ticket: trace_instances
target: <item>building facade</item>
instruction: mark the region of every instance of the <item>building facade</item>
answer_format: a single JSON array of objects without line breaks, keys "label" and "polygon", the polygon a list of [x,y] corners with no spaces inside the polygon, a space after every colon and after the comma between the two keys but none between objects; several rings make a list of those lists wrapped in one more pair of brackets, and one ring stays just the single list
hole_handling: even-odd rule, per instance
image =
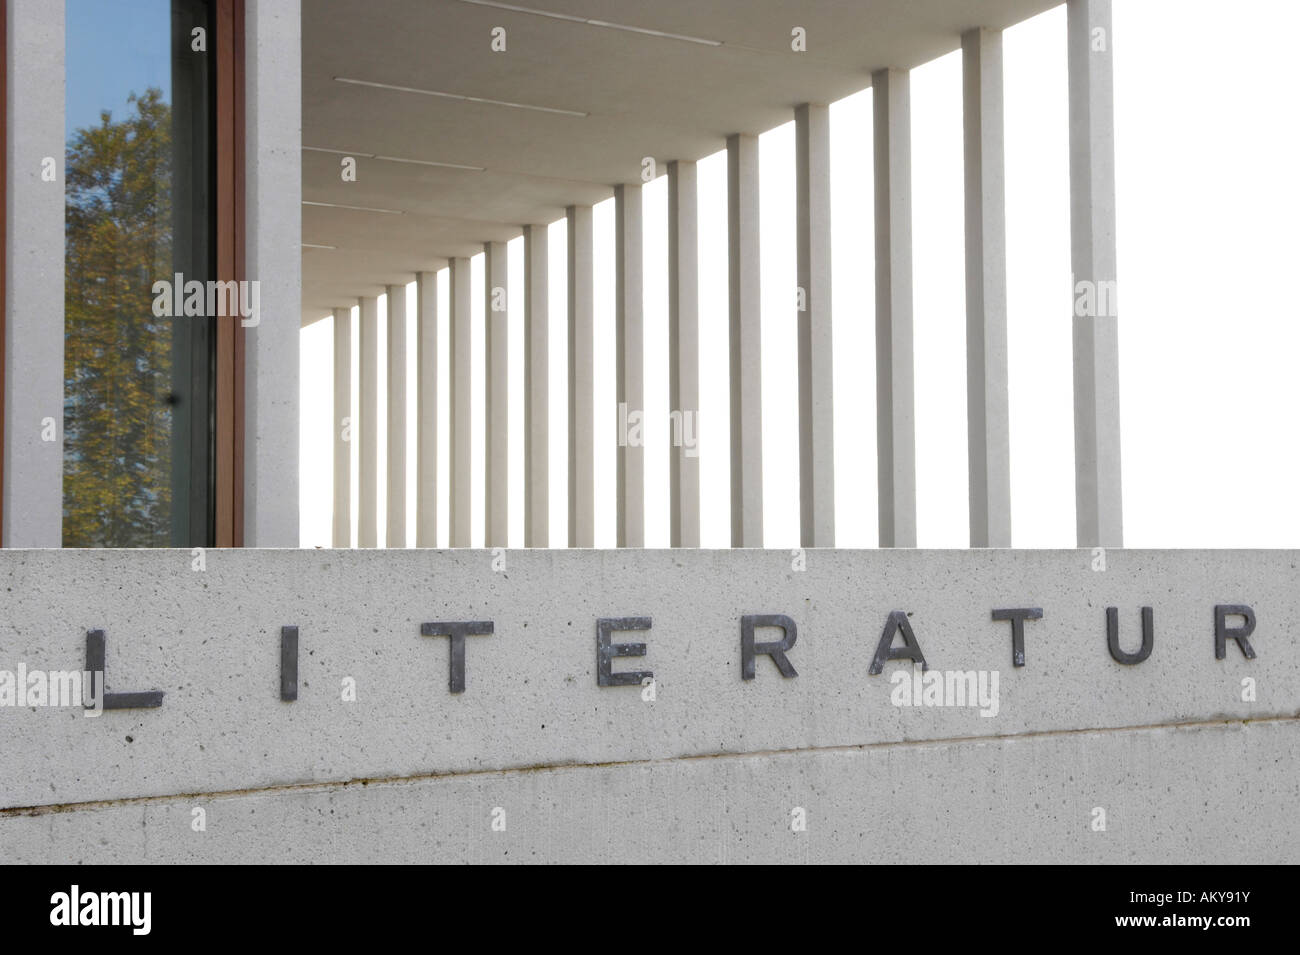
[{"label": "building facade", "polygon": [[[1286,862],[1296,858],[1295,786],[1300,653],[1286,635],[1300,608],[1293,552],[1124,550],[1121,485],[1111,0],[1068,0],[1070,204],[1077,551],[1012,550],[1002,30],[1057,5],[1050,0],[659,4],[644,9],[584,0],[512,5],[484,0],[134,0],[110,11],[86,0],[5,2],[3,469],[0,566],[7,586],[0,637],[1,857],[6,861]],[[917,549],[910,69],[961,49],[963,134],[970,550]],[[836,549],[829,103],[871,87],[873,217],[878,550]],[[621,436],[646,405],[644,187],[667,175],[668,392],[680,428],[669,452],[670,550],[646,550],[646,449],[633,439],[617,442],[616,549],[596,549],[594,204],[614,198],[615,392]],[[800,549],[765,550],[758,134],[795,122],[798,436]],[[315,321],[332,321],[333,550],[299,549],[300,333]],[[722,148],[727,156],[727,368],[702,369],[698,161]],[[683,436],[707,373],[729,382],[730,550],[701,550],[699,459]],[[507,242],[523,237],[523,362],[511,362]],[[525,548],[508,548],[512,437],[522,432]],[[565,314],[551,309],[548,225],[567,223]],[[566,431],[567,525],[550,515],[551,432]],[[474,412],[483,417],[482,495],[475,491]],[[483,361],[473,361],[474,299],[482,301]],[[523,380],[523,420],[509,412],[510,380]],[[548,401],[554,374],[566,376],[567,405]],[[550,344],[562,339],[567,366],[550,368]]]}]

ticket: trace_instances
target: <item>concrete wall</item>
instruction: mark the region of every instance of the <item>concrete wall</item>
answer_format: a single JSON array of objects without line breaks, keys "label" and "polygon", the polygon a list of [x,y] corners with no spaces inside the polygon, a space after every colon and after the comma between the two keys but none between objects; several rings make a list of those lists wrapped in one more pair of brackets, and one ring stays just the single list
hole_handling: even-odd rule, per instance
[{"label": "concrete wall", "polygon": [[8,121],[7,180],[4,184],[7,207],[5,332],[3,542],[6,547],[60,547],[62,542],[63,410],[64,338],[65,70],[64,3],[41,0],[9,0],[7,7],[7,111]]},{"label": "concrete wall", "polygon": [[[81,668],[87,629],[106,631],[108,691],[164,690],[163,706],[85,717],[79,709],[0,707],[0,861],[396,860],[991,861],[1294,861],[1299,857],[1300,649],[1290,635],[1300,616],[1300,573],[1295,552],[1107,552],[1105,567],[1088,551],[808,551],[801,571],[788,551],[506,551],[411,551],[209,551],[203,570],[183,551],[15,552],[0,553],[0,670]],[[905,611],[931,670],[998,671],[998,715],[967,707],[895,707],[890,675],[911,662],[887,662],[880,676],[867,674],[889,612]],[[741,678],[741,615],[784,613],[798,624],[791,679],[760,654],[752,682]],[[646,656],[613,659],[612,671],[652,670],[653,700],[642,685],[597,686],[597,617],[651,616],[651,631],[614,633],[613,643],[646,642]],[[493,634],[466,637],[465,692],[449,692],[449,638],[421,635],[421,622],[493,621]],[[1119,607],[1122,648],[1137,649],[1141,606],[1154,609],[1154,651],[1143,664],[1117,664],[1106,648],[1106,607]],[[1215,659],[1214,605],[1249,604],[1257,617],[1250,660],[1232,639]],[[280,627],[300,627],[298,700],[280,700]],[[1044,618],[1025,624],[1025,667],[1012,667],[1011,625],[990,619],[993,608],[1042,607]],[[1254,699],[1243,700],[1243,678],[1253,679]],[[807,831],[791,830],[802,809]],[[201,808],[207,829],[191,828]]]},{"label": "concrete wall", "polygon": [[246,328],[244,545],[250,547],[296,547],[299,543],[299,347],[301,316],[301,16],[299,0],[246,0],[246,277],[260,282],[260,324]]}]

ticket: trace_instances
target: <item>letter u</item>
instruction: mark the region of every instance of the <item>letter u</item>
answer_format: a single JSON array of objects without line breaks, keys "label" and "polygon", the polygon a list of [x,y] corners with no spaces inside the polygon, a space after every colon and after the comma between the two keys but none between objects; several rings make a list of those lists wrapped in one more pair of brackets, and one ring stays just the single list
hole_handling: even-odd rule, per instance
[{"label": "letter u", "polygon": [[1107,623],[1107,645],[1112,658],[1121,664],[1132,665],[1145,661],[1151,654],[1154,642],[1153,611],[1151,607],[1141,607],[1142,633],[1142,641],[1140,649],[1134,653],[1127,653],[1120,646],[1119,638],[1118,609],[1114,607],[1108,607],[1106,611]]}]

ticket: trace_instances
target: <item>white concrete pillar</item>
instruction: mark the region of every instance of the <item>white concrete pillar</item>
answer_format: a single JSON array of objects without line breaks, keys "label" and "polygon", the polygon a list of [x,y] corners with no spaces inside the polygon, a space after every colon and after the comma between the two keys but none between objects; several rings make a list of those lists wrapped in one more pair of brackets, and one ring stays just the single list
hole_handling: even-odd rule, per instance
[{"label": "white concrete pillar", "polygon": [[[65,4],[30,0],[9,0],[7,5],[8,129],[5,193],[7,204],[4,379],[3,545],[9,548],[59,548],[62,544],[63,486],[63,450],[65,207]],[[53,157],[58,180],[50,182],[41,179],[45,157]]]},{"label": "white concrete pillar", "polygon": [[909,73],[891,68],[873,73],[875,209],[877,422],[879,515],[879,545],[883,547],[916,547],[915,407],[914,398]]},{"label": "white concrete pillar", "polygon": [[800,427],[800,538],[802,547],[833,547],[835,538],[832,308],[831,255],[830,138],[828,106],[804,103],[795,109],[797,270],[799,415]]},{"label": "white concrete pillar", "polygon": [[1074,409],[1077,543],[1080,547],[1123,546],[1122,497],[1116,277],[1113,74],[1111,0],[1069,0],[1067,7],[1073,299]]},{"label": "white concrete pillar", "polygon": [[426,271],[417,274],[417,448],[417,524],[416,546],[428,548],[437,546],[438,495],[437,488],[438,410],[438,272]]},{"label": "white concrete pillar", "polygon": [[359,429],[360,436],[358,486],[358,522],[357,547],[378,547],[378,432],[379,428],[378,347],[379,321],[377,296],[367,296],[360,299],[359,330]]},{"label": "white concrete pillar", "polygon": [[508,265],[506,244],[502,242],[484,243],[486,398],[485,429],[485,547],[505,547],[508,543],[508,503],[509,417],[508,396],[509,370]]},{"label": "white concrete pillar", "polygon": [[594,475],[594,353],[593,344],[594,310],[592,210],[590,206],[571,206],[567,208],[568,246],[568,348],[569,382],[568,543],[570,547],[592,548],[595,543]]},{"label": "white concrete pillar", "polygon": [[673,161],[668,166],[668,246],[669,365],[672,426],[670,433],[670,541],[672,547],[700,547],[699,408],[698,212],[697,166],[694,161]]},{"label": "white concrete pillar", "polygon": [[525,547],[549,547],[549,341],[548,258],[549,227],[542,225],[529,225],[524,228],[525,348],[525,431],[524,463]]},{"label": "white concrete pillar", "polygon": [[965,240],[969,521],[971,547],[1011,547],[1011,541],[1005,209],[1002,31],[976,28],[962,35],[965,196]]},{"label": "white concrete pillar", "polygon": [[620,184],[615,187],[615,233],[616,370],[617,474],[617,547],[645,547],[644,518],[644,427],[645,423],[642,192],[641,184]]},{"label": "white concrete pillar", "polygon": [[407,321],[406,288],[403,284],[387,287],[387,456],[386,547],[397,548],[406,546],[407,439]]},{"label": "white concrete pillar", "polygon": [[452,260],[450,270],[449,362],[450,408],[450,547],[471,547],[471,505],[472,499],[471,418],[472,387],[471,348],[471,268],[469,258],[459,257]]},{"label": "white concrete pillar", "polygon": [[727,138],[728,176],[730,418],[731,422],[731,542],[733,547],[763,547],[763,523],[761,369],[761,298],[759,210],[759,157],[757,136],[734,133]]},{"label": "white concrete pillar", "polygon": [[355,432],[352,420],[351,394],[352,320],[350,308],[335,308],[333,312],[333,508],[332,547],[348,549],[351,545],[351,437]]},{"label": "white concrete pillar", "polygon": [[[301,296],[302,16],[300,0],[285,0],[275,3],[247,3],[245,21],[245,278],[259,284],[259,313],[257,323],[244,328],[244,547],[299,547],[299,381]],[[52,4],[41,4],[44,16]]]}]

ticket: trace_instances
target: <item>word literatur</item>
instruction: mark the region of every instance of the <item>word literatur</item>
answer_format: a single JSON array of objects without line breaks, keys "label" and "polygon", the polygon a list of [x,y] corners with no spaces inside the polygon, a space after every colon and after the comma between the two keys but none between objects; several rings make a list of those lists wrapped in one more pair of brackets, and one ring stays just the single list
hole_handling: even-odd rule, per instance
[{"label": "word literatur", "polygon": [[[753,614],[740,617],[740,668],[742,680],[755,679],[757,657],[767,656],[784,679],[799,676],[790,656],[797,640],[797,624],[786,614]],[[646,643],[614,643],[614,633],[650,631],[651,617],[641,616],[596,619],[596,674],[599,687],[641,686],[655,677],[652,670],[614,671],[616,658],[647,656]],[[868,672],[878,676],[889,661],[909,660],[924,673],[930,668],[905,610],[889,612]],[[449,690],[452,694],[466,691],[466,637],[494,635],[493,621],[446,621],[421,623],[420,635],[450,638]],[[1214,607],[1214,658],[1225,659],[1229,639],[1235,642],[1245,658],[1254,660],[1256,653],[1249,639],[1256,627],[1255,611],[1247,605],[1218,605]],[[1154,615],[1151,607],[1141,607],[1142,636],[1139,648],[1129,653],[1120,646],[1118,607],[1106,608],[1106,643],[1111,657],[1120,664],[1136,666],[1150,657],[1154,647]],[[993,608],[991,619],[1010,623],[1013,667],[1025,667],[1026,622],[1043,619],[1042,608]],[[280,698],[288,703],[298,698],[298,626],[281,627]],[[162,706],[163,691],[101,694],[104,710]],[[86,669],[102,675],[105,668],[106,638],[102,629],[87,632]],[[759,630],[780,630],[780,639],[758,641]],[[1239,618],[1238,626],[1229,626],[1229,618]],[[913,705],[900,697],[896,705]]]}]

